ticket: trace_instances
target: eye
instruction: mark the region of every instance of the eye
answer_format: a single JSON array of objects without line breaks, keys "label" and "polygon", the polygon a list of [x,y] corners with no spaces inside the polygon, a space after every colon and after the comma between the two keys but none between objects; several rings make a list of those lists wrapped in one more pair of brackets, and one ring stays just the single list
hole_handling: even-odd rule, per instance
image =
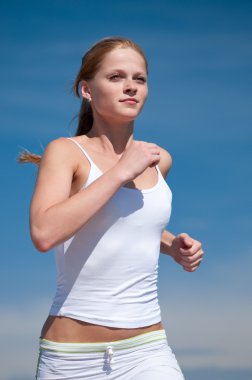
[{"label": "eye", "polygon": [[118,74],[114,74],[110,76],[109,79],[113,81],[116,81],[120,79],[122,77]]},{"label": "eye", "polygon": [[136,80],[141,83],[146,83],[146,78],[141,76],[139,77],[137,77]]}]

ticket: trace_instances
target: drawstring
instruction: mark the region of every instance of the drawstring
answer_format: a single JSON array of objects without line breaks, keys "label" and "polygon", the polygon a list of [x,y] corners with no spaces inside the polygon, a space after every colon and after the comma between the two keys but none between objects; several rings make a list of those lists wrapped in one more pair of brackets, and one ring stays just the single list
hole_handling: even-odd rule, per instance
[{"label": "drawstring", "polygon": [[114,359],[113,357],[114,353],[112,348],[113,347],[109,345],[108,347],[107,345],[106,351],[106,355],[108,360],[107,360],[109,364],[114,363]]}]

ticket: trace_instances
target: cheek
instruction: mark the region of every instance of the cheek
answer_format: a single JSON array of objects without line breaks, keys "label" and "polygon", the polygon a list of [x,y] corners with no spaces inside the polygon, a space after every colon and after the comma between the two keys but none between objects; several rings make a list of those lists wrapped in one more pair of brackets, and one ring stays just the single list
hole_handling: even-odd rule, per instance
[{"label": "cheek", "polygon": [[94,92],[94,101],[98,104],[102,105],[103,104],[108,104],[115,100],[117,97],[118,99],[118,89],[111,87],[113,88],[103,87],[99,87],[101,88]]},{"label": "cheek", "polygon": [[141,93],[141,96],[143,104],[146,102],[148,95],[148,89],[143,89]]},{"label": "cheek", "polygon": [[93,94],[93,106],[96,111],[101,114],[105,116],[106,115],[110,115],[111,112],[116,112],[118,106],[116,101],[118,98],[118,91],[113,91],[113,89],[103,88],[101,88],[96,90]]},{"label": "cheek", "polygon": [[146,86],[144,92],[145,96],[145,100],[148,96],[148,87]]}]

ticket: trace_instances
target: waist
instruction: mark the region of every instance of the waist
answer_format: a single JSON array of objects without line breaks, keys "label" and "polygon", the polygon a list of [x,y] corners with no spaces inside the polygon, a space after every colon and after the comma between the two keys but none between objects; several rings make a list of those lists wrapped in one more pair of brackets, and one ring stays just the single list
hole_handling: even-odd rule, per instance
[{"label": "waist", "polygon": [[159,322],[149,326],[130,329],[111,327],[88,323],[88,322],[81,321],[67,317],[49,316],[44,325],[41,334],[41,338],[44,339],[56,342],[74,342],[83,343],[115,341],[117,340],[131,338],[140,334],[164,329],[162,322]]},{"label": "waist", "polygon": [[63,342],[56,342],[45,339],[40,339],[40,349],[62,354],[63,353],[75,354],[96,353],[102,352],[108,349],[109,345],[115,351],[128,350],[133,349],[139,346],[146,345],[155,345],[158,343],[168,345],[165,329],[160,330],[152,331],[151,332],[141,333],[135,336],[130,338],[113,341],[93,342],[89,343],[77,342],[73,343]]}]

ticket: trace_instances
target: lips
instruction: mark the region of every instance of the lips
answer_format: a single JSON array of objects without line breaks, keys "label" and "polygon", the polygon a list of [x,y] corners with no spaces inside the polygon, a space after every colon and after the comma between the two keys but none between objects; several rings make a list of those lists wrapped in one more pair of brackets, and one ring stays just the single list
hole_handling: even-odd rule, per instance
[{"label": "lips", "polygon": [[127,98],[119,101],[122,102],[131,102],[138,103],[138,100],[134,98]]}]

